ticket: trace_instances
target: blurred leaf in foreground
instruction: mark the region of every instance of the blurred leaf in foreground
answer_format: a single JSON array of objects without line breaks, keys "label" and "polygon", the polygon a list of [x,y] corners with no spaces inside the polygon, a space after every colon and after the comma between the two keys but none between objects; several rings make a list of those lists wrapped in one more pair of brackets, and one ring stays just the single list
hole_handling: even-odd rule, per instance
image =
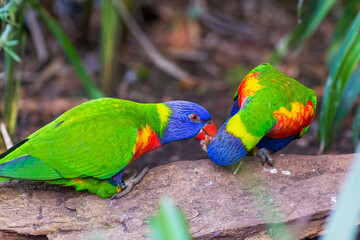
[{"label": "blurred leaf in foreground", "polygon": [[158,212],[156,216],[150,218],[149,222],[149,226],[151,230],[150,236],[152,240],[190,240],[191,238],[186,221],[183,214],[179,208],[173,204],[172,200],[168,198],[163,198],[160,202]]},{"label": "blurred leaf in foreground", "polygon": [[[330,218],[326,226],[325,231],[325,235],[320,238],[320,240],[349,240],[356,239],[356,236],[358,227],[358,223],[360,215],[360,190],[359,186],[360,178],[360,156],[357,155],[345,180],[344,184],[340,193],[338,197],[338,201],[335,207],[335,210],[331,213]],[[357,148],[357,153],[360,153],[360,143]]]}]

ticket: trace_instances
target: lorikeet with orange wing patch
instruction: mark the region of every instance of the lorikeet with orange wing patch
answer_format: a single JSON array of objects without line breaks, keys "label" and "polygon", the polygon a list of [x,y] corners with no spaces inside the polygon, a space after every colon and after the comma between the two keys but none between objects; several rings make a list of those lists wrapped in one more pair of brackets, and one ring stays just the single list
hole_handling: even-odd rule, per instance
[{"label": "lorikeet with orange wing patch", "polygon": [[231,111],[229,119],[225,122],[211,142],[201,142],[209,147],[204,146],[211,160],[220,165],[227,165],[234,164],[248,154],[254,152],[260,157],[263,164],[267,161],[272,167],[273,163],[270,153],[278,151],[286,146],[292,141],[296,139],[301,138],[308,128],[315,115],[316,101],[316,95],[314,91],[304,86],[295,80],[285,75],[277,70],[269,64],[261,64],[252,70],[245,78],[240,85],[235,95],[235,103]]},{"label": "lorikeet with orange wing patch", "polygon": [[26,179],[43,181],[53,184],[75,186],[76,190],[87,190],[104,198],[115,196],[120,197],[121,192],[128,182],[124,183],[122,177],[125,167],[137,158],[144,154],[171,142],[198,136],[201,141],[215,135],[216,129],[207,110],[195,103],[183,101],[173,101],[156,104],[144,104],[113,98],[103,98],[90,101],[73,108],[0,155],[0,181],[15,179]]}]

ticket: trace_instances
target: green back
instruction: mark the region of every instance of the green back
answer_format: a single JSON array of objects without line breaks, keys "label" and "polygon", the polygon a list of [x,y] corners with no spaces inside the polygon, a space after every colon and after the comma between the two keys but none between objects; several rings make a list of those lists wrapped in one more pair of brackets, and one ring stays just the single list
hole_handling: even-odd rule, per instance
[{"label": "green back", "polygon": [[260,74],[256,77],[263,88],[257,91],[254,96],[250,97],[249,102],[243,110],[239,111],[242,122],[244,123],[248,132],[255,136],[264,136],[273,127],[277,120],[272,113],[276,110],[280,110],[280,107],[284,107],[291,112],[292,107],[290,103],[298,102],[306,105],[309,100],[313,102],[313,103],[316,108],[316,96],[314,91],[306,87],[295,80],[277,70],[269,64],[261,64],[252,70],[251,73],[258,73]]}]

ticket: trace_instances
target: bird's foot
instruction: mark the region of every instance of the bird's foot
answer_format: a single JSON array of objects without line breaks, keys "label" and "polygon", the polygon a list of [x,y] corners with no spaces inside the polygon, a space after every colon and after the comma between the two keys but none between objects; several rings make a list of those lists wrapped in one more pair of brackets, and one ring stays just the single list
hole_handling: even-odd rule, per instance
[{"label": "bird's foot", "polygon": [[116,194],[111,197],[112,200],[121,198],[129,193],[130,193],[134,186],[141,182],[144,177],[149,170],[149,167],[145,167],[140,173],[136,173],[129,178],[126,182],[122,181],[121,184],[121,192]]},{"label": "bird's foot", "polygon": [[263,167],[265,163],[266,161],[272,168],[274,164],[273,161],[272,157],[270,155],[269,151],[266,149],[265,148],[261,148],[261,149],[257,151],[256,156],[258,156],[260,159]]}]

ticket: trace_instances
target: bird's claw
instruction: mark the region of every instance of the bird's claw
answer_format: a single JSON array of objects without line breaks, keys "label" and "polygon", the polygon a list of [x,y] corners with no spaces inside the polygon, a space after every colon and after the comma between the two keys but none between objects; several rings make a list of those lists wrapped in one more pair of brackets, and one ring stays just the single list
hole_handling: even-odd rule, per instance
[{"label": "bird's claw", "polygon": [[268,150],[264,148],[262,148],[255,154],[260,158],[262,165],[263,167],[266,161],[272,168],[274,165],[273,160]]},{"label": "bird's claw", "polygon": [[114,199],[118,199],[123,197],[129,193],[130,193],[134,186],[141,182],[144,177],[149,170],[149,167],[145,167],[140,173],[136,173],[131,176],[126,182],[122,181],[121,184],[121,188],[122,188],[121,192],[116,194],[111,197],[112,201]]},{"label": "bird's claw", "polygon": [[126,185],[125,181],[121,181],[120,185],[121,189],[122,192],[126,187]]}]

